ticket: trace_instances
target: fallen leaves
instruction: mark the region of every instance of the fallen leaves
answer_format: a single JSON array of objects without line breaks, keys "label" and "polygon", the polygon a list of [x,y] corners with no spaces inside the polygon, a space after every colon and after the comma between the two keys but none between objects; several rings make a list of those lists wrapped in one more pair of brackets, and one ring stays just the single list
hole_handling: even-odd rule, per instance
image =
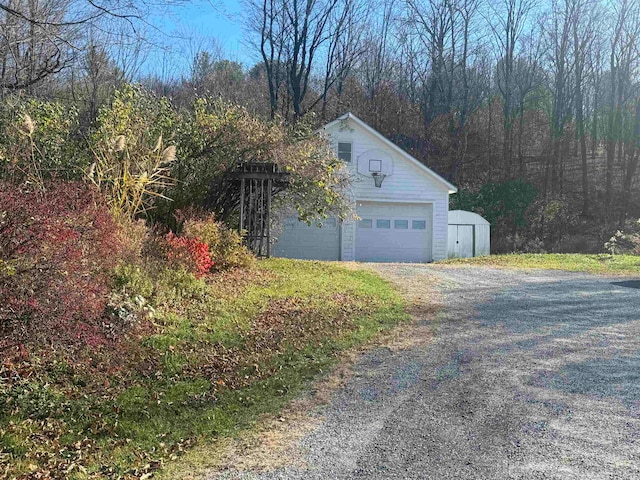
[{"label": "fallen leaves", "polygon": [[[100,479],[148,479],[167,462],[176,460],[200,438],[187,423],[205,412],[228,393],[233,397],[232,406],[221,414],[233,419],[238,409],[245,411],[260,405],[264,398],[250,390],[234,391],[274,377],[279,381],[270,394],[275,397],[285,396],[298,386],[287,379],[280,381],[281,370],[287,366],[303,364],[307,372],[316,372],[325,367],[328,356],[333,358],[336,340],[352,332],[358,333],[365,327],[358,321],[382,307],[375,294],[329,284],[318,276],[327,275],[324,264],[305,264],[299,266],[307,276],[299,289],[289,273],[257,269],[250,272],[225,272],[185,290],[184,297],[167,297],[167,301],[157,308],[158,315],[135,326],[115,349],[88,349],[84,356],[65,357],[64,351],[45,352],[27,359],[16,359],[0,373],[0,452],[0,480],[7,478],[33,479],[82,477]],[[138,417],[150,430],[139,436],[128,430]],[[184,414],[187,422],[176,427],[179,433],[166,431]],[[217,424],[212,422],[205,435],[218,436]],[[276,424],[289,425],[291,416],[276,417]],[[182,384],[192,388],[178,394]],[[342,270],[342,275],[350,276],[352,271]],[[336,278],[332,269],[331,282]]]}]

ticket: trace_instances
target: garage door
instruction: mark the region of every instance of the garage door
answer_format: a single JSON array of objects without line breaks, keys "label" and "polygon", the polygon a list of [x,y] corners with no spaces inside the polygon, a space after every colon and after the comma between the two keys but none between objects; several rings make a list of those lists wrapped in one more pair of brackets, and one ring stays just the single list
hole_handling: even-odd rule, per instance
[{"label": "garage door", "polygon": [[381,262],[428,262],[432,260],[432,204],[401,204],[363,203],[358,205],[357,214],[362,219],[357,222],[356,233],[356,260],[360,261]]},{"label": "garage door", "polygon": [[340,260],[340,223],[332,218],[326,219],[320,228],[314,224],[310,226],[303,222],[298,221],[295,217],[285,219],[284,228],[278,239],[273,251],[275,256],[289,258],[321,260]]}]

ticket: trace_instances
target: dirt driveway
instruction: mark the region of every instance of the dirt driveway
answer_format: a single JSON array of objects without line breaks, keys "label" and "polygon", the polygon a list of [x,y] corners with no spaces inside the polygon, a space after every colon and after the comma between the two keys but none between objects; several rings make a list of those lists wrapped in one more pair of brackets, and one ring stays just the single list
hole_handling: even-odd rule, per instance
[{"label": "dirt driveway", "polygon": [[283,479],[640,479],[640,281],[560,272],[503,270],[477,267],[377,265],[377,270],[403,284],[409,290],[426,277],[437,279],[445,307],[433,324],[434,341],[399,351],[382,347],[365,354],[355,366],[355,374],[318,415],[320,425],[299,442],[305,457],[304,466],[290,466],[263,473],[230,471],[209,478]]}]

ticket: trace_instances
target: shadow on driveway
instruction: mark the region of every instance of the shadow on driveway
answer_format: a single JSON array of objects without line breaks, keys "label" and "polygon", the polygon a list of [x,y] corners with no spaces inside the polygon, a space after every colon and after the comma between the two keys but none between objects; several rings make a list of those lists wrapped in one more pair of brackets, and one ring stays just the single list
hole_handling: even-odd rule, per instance
[{"label": "shadow on driveway", "polygon": [[627,288],[640,289],[640,280],[629,280],[627,281],[613,282],[610,284],[617,286],[625,287]]},{"label": "shadow on driveway", "polygon": [[531,384],[562,391],[568,394],[579,394],[601,399],[610,398],[619,400],[629,408],[640,404],[640,345],[637,337],[640,321],[640,280],[617,281],[590,279],[524,285],[498,293],[492,301],[480,306],[478,318],[484,326],[503,329],[507,334],[496,351],[505,358],[516,354],[547,365],[531,373]]}]

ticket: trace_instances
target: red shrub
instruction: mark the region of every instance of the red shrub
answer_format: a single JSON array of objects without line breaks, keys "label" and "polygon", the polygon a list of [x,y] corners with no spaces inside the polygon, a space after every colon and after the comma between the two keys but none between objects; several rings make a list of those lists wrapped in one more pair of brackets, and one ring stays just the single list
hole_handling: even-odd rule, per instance
[{"label": "red shrub", "polygon": [[109,275],[116,263],[122,250],[122,237],[119,233],[119,228],[95,191],[80,183],[57,183],[49,185],[45,193],[31,190],[27,187],[0,182],[0,332],[6,345],[12,342],[58,342],[97,345],[105,341],[101,319],[107,302]]},{"label": "red shrub", "polygon": [[209,252],[209,246],[197,238],[179,237],[170,232],[166,238],[167,244],[169,248],[167,255],[169,263],[174,266],[182,267],[199,277],[201,277],[208,273],[213,265]]}]

